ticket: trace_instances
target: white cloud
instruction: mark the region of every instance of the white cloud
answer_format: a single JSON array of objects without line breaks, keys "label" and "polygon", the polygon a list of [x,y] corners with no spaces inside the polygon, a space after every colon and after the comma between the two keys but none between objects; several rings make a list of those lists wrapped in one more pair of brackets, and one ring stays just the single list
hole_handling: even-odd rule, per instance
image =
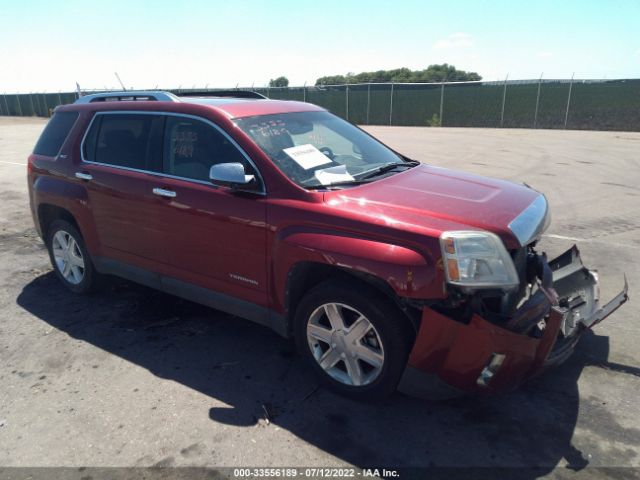
[{"label": "white cloud", "polygon": [[546,51],[542,51],[537,53],[537,57],[540,58],[548,58],[553,57],[553,53],[551,52]]},{"label": "white cloud", "polygon": [[454,33],[442,39],[440,39],[434,44],[433,49],[446,49],[469,48],[474,46],[473,38],[470,34],[460,32]]}]

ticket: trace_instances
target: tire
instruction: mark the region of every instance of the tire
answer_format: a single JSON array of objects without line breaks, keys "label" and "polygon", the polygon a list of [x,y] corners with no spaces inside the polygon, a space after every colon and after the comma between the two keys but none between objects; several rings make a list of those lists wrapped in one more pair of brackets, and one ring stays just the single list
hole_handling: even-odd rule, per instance
[{"label": "tire", "polygon": [[[63,220],[54,220],[48,228],[46,238],[46,244],[53,269],[59,280],[71,291],[75,293],[86,293],[96,290],[102,277],[95,269],[81,234],[73,224]],[[65,242],[69,247],[65,249]]]},{"label": "tire", "polygon": [[328,280],[310,290],[301,301],[296,310],[294,321],[294,334],[297,348],[301,354],[311,365],[323,385],[337,393],[353,399],[374,401],[384,399],[394,392],[405,368],[413,337],[409,321],[400,310],[380,292],[364,284],[358,284],[356,289],[352,283],[341,280]]}]

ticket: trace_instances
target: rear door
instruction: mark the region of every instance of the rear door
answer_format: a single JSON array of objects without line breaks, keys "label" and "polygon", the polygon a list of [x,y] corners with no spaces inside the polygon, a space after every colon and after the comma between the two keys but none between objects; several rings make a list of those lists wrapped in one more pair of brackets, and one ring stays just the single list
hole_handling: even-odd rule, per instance
[{"label": "rear door", "polygon": [[99,112],[94,117],[82,145],[82,165],[76,176],[87,183],[90,206],[92,210],[99,239],[101,255],[152,269],[155,262],[164,260],[164,254],[159,237],[162,231],[159,208],[162,204],[152,190],[162,166],[161,142],[164,119],[162,115],[139,112]]}]

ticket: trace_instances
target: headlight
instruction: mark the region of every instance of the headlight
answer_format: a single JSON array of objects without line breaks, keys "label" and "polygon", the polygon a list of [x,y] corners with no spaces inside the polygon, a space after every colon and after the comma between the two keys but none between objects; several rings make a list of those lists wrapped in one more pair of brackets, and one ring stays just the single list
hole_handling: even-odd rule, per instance
[{"label": "headlight", "polygon": [[495,288],[510,289],[518,286],[520,282],[512,260],[499,237],[492,233],[481,231],[449,231],[442,234],[440,238],[443,260],[447,281],[452,284],[468,288]]}]

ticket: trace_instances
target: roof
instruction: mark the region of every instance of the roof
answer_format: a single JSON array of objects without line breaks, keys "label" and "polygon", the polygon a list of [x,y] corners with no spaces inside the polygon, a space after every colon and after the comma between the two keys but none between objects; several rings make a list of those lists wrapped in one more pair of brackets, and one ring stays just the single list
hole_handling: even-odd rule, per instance
[{"label": "roof", "polygon": [[184,103],[192,103],[211,106],[222,111],[230,118],[238,118],[283,113],[311,111],[323,111],[324,109],[316,105],[303,102],[284,100],[272,100],[234,99],[226,98],[222,99],[208,98],[189,98],[184,100]]},{"label": "roof", "polygon": [[[230,118],[238,118],[283,113],[311,111],[323,111],[324,109],[318,106],[303,102],[284,100],[273,100],[262,98],[257,93],[255,98],[248,98],[244,95],[237,97],[230,96],[233,92],[224,92],[224,96],[188,96],[181,97],[168,92],[154,91],[123,91],[119,92],[109,92],[84,96],[79,98],[73,105],[92,105],[92,110],[113,109],[113,105],[121,102],[125,103],[127,108],[149,106],[153,105],[153,110],[157,110],[162,103],[171,103],[173,112],[178,104],[194,104],[212,107]],[[211,95],[216,95],[217,92],[211,92]]]}]

